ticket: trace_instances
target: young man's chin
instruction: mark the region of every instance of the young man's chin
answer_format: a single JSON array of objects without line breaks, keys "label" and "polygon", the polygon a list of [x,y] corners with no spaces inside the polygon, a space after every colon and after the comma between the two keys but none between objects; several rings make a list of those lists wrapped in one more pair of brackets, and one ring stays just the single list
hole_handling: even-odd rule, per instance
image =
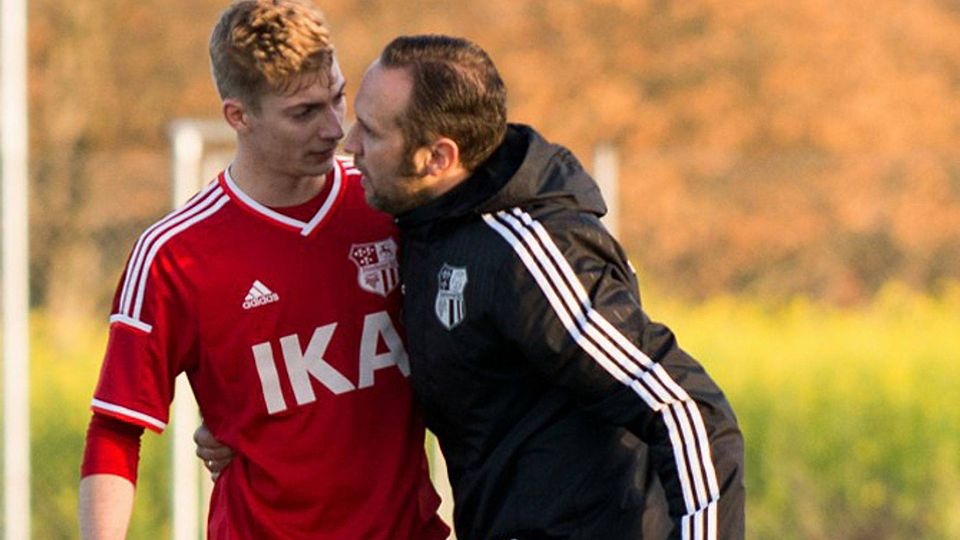
[{"label": "young man's chin", "polygon": [[332,169],[334,165],[335,158],[333,152],[325,156],[315,155],[311,155],[306,158],[302,164],[303,176],[319,176],[327,174]]}]

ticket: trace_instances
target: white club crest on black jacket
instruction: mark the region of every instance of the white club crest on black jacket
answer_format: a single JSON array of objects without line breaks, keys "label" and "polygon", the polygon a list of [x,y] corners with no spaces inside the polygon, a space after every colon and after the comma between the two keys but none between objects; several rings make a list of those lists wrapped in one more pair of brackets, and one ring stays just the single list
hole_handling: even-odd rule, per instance
[{"label": "white club crest on black jacket", "polygon": [[401,272],[406,288],[404,311],[412,370],[411,379],[428,427],[436,434],[446,458],[455,500],[455,527],[460,540],[604,539],[673,538],[694,540],[744,537],[743,441],[730,405],[700,364],[680,349],[668,327],[651,321],[641,308],[636,279],[622,250],[598,220],[606,210],[597,186],[568,150],[545,141],[529,127],[511,124],[504,143],[468,180],[438,199],[398,218],[402,233]]}]

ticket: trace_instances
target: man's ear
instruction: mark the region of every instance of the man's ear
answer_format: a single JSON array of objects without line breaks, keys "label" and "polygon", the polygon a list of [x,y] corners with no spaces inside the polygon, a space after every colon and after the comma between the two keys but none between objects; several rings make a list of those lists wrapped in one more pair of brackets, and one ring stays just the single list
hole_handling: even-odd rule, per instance
[{"label": "man's ear", "polygon": [[250,130],[250,114],[246,105],[238,99],[234,98],[225,98],[222,103],[222,113],[226,121],[233,129],[239,133],[244,133]]},{"label": "man's ear", "polygon": [[450,138],[442,137],[436,140],[430,147],[430,153],[426,165],[428,173],[433,175],[440,176],[448,175],[453,172],[457,172],[462,169],[462,165],[460,161],[458,144]]}]

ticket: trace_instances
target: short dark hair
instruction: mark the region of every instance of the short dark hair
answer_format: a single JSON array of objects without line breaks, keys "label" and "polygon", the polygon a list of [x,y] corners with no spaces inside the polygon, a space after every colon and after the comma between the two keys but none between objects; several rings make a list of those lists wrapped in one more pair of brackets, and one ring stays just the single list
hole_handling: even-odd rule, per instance
[{"label": "short dark hair", "polygon": [[400,36],[389,43],[381,53],[380,62],[383,67],[407,69],[413,81],[410,102],[398,122],[403,133],[408,157],[417,148],[427,144],[439,136],[449,137],[459,145],[461,163],[468,170],[472,170],[489,157],[502,141],[506,131],[506,90],[498,71],[487,53],[480,47],[467,39],[442,35]]}]

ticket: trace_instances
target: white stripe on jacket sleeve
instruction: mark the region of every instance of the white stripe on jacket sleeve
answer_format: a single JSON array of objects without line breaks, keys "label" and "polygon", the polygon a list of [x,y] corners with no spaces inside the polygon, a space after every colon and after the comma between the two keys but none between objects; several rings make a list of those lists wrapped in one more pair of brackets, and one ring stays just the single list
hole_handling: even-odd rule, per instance
[{"label": "white stripe on jacket sleeve", "polygon": [[681,539],[715,540],[717,535],[717,504],[719,488],[703,419],[696,405],[682,387],[673,380],[662,366],[651,359],[593,308],[591,300],[575,272],[544,227],[527,213],[515,208],[510,212],[502,211],[482,216],[486,223],[508,242],[547,299],[549,304],[576,344],[612,376],[633,390],[650,409],[661,416],[667,429],[682,492],[686,513],[681,520]]}]

